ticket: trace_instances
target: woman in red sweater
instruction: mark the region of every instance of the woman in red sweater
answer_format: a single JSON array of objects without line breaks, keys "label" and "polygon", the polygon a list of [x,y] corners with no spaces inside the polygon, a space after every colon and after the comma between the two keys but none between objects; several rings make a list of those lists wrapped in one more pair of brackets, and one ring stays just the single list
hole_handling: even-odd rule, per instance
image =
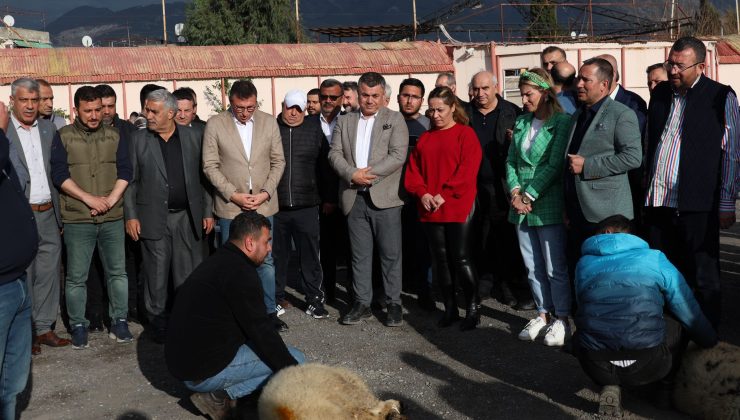
[{"label": "woman in red sweater", "polygon": [[431,92],[428,99],[429,113],[433,128],[422,135],[410,157],[406,171],[404,184],[407,191],[418,199],[419,214],[429,241],[432,258],[433,279],[442,291],[445,312],[438,325],[445,328],[459,319],[455,295],[455,281],[460,282],[465,295],[467,314],[460,326],[461,331],[474,329],[480,321],[477,276],[472,260],[472,220],[476,190],[476,179],[482,156],[480,144],[474,131],[467,126],[468,118],[453,92],[448,87],[438,87]]}]

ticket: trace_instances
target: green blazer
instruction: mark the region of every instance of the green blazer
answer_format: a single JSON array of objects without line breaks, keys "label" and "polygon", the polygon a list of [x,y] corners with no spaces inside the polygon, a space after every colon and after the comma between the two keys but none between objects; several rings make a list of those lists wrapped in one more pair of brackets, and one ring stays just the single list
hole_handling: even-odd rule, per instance
[{"label": "green blazer", "polygon": [[516,224],[526,223],[530,226],[539,226],[563,223],[563,190],[562,179],[565,151],[568,142],[572,124],[571,116],[564,113],[555,113],[546,121],[533,140],[529,151],[525,152],[522,147],[531,127],[533,113],[527,113],[517,118],[514,128],[513,139],[509,149],[506,164],[506,178],[509,191],[518,188],[532,196],[535,200],[532,204],[532,211],[527,215],[518,215],[512,206],[509,213],[509,222]]},{"label": "green blazer", "polygon": [[[630,219],[633,218],[632,197],[627,172],[640,167],[642,160],[642,149],[641,136],[637,117],[634,111],[628,107],[607,97],[599,109],[584,136],[577,154],[585,158],[582,173],[575,177],[575,189],[580,207],[586,220],[592,223],[597,223],[609,216],[620,214]],[[573,116],[573,121],[577,121],[583,109],[579,109]],[[575,126],[568,137],[568,144],[570,144]]]}]

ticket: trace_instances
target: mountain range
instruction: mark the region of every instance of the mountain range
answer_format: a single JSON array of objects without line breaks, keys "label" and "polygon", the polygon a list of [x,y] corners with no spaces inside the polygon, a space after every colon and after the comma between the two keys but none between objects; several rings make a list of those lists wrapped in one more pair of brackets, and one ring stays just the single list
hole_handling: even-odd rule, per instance
[{"label": "mountain range", "polygon": [[[53,1],[48,7],[49,16],[58,16],[48,24],[41,25],[42,19],[30,20],[19,14],[18,25],[30,29],[41,29],[49,31],[55,46],[80,46],[82,37],[88,35],[92,37],[95,45],[102,46],[140,45],[161,43],[163,31],[161,2],[150,0],[150,5],[143,4],[148,0],[118,0],[115,6],[99,7],[111,3],[82,0]],[[321,27],[409,24],[412,20],[412,2],[408,0],[298,0],[300,5],[301,22],[309,37],[315,41],[327,41],[326,37],[320,37],[307,29]],[[523,15],[527,14],[526,8],[506,7],[503,20],[496,9],[503,0],[480,0],[479,6],[466,9],[446,20],[446,27],[453,37],[461,41],[474,41],[501,40],[502,33],[498,22],[504,22],[509,31],[517,31],[516,27],[523,28]],[[169,42],[176,42],[175,24],[185,22],[185,9],[190,0],[166,2],[167,36]],[[638,15],[649,19],[660,19],[667,16],[665,7],[661,9],[659,0],[651,0],[642,5],[625,6],[623,10],[630,16]],[[560,6],[558,10],[558,21],[563,29],[581,31],[583,24],[583,10]],[[417,21],[422,22],[435,12],[456,2],[452,0],[417,0]],[[37,3],[51,0],[17,0],[29,3],[26,7],[32,7]],[[693,0],[682,0],[681,4],[691,10]],[[721,10],[728,0],[713,0]],[[432,33],[422,38],[433,39],[443,35],[438,33]],[[602,26],[595,15],[594,28]],[[484,32],[475,32],[476,27],[485,27]],[[72,7],[69,11],[61,6],[67,3]],[[607,28],[613,22],[604,24],[603,29]],[[626,16],[627,22],[636,20]],[[351,42],[357,39],[344,39]]]}]

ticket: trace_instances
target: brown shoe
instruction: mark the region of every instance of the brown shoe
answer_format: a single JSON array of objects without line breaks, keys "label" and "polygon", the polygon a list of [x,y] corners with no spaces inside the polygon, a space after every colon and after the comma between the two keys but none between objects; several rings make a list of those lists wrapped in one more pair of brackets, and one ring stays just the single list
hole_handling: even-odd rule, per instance
[{"label": "brown shoe", "polygon": [[38,336],[36,336],[36,344],[43,344],[52,347],[63,347],[68,345],[72,342],[70,340],[62,338],[56,335],[54,331],[50,331],[46,333]]},{"label": "brown shoe", "polygon": [[276,303],[280,306],[285,309],[293,307],[293,305],[291,302],[284,298],[280,299],[277,299]]},{"label": "brown shoe", "polygon": [[35,337],[34,338],[32,343],[31,354],[34,355],[39,355],[41,352],[41,348]]},{"label": "brown shoe", "polygon": [[236,401],[226,398],[220,399],[209,392],[207,393],[195,393],[190,396],[191,401],[201,413],[210,416],[212,420],[220,420],[225,418],[229,412],[229,410],[235,406]]}]

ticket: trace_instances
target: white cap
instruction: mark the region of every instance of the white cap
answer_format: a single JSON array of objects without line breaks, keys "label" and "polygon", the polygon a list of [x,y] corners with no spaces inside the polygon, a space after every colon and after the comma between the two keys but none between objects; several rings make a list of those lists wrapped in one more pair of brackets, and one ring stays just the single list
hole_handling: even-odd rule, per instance
[{"label": "white cap", "polygon": [[288,92],[285,96],[284,101],[286,108],[297,106],[302,110],[300,111],[305,111],[307,103],[307,94],[300,90],[295,89]]}]

